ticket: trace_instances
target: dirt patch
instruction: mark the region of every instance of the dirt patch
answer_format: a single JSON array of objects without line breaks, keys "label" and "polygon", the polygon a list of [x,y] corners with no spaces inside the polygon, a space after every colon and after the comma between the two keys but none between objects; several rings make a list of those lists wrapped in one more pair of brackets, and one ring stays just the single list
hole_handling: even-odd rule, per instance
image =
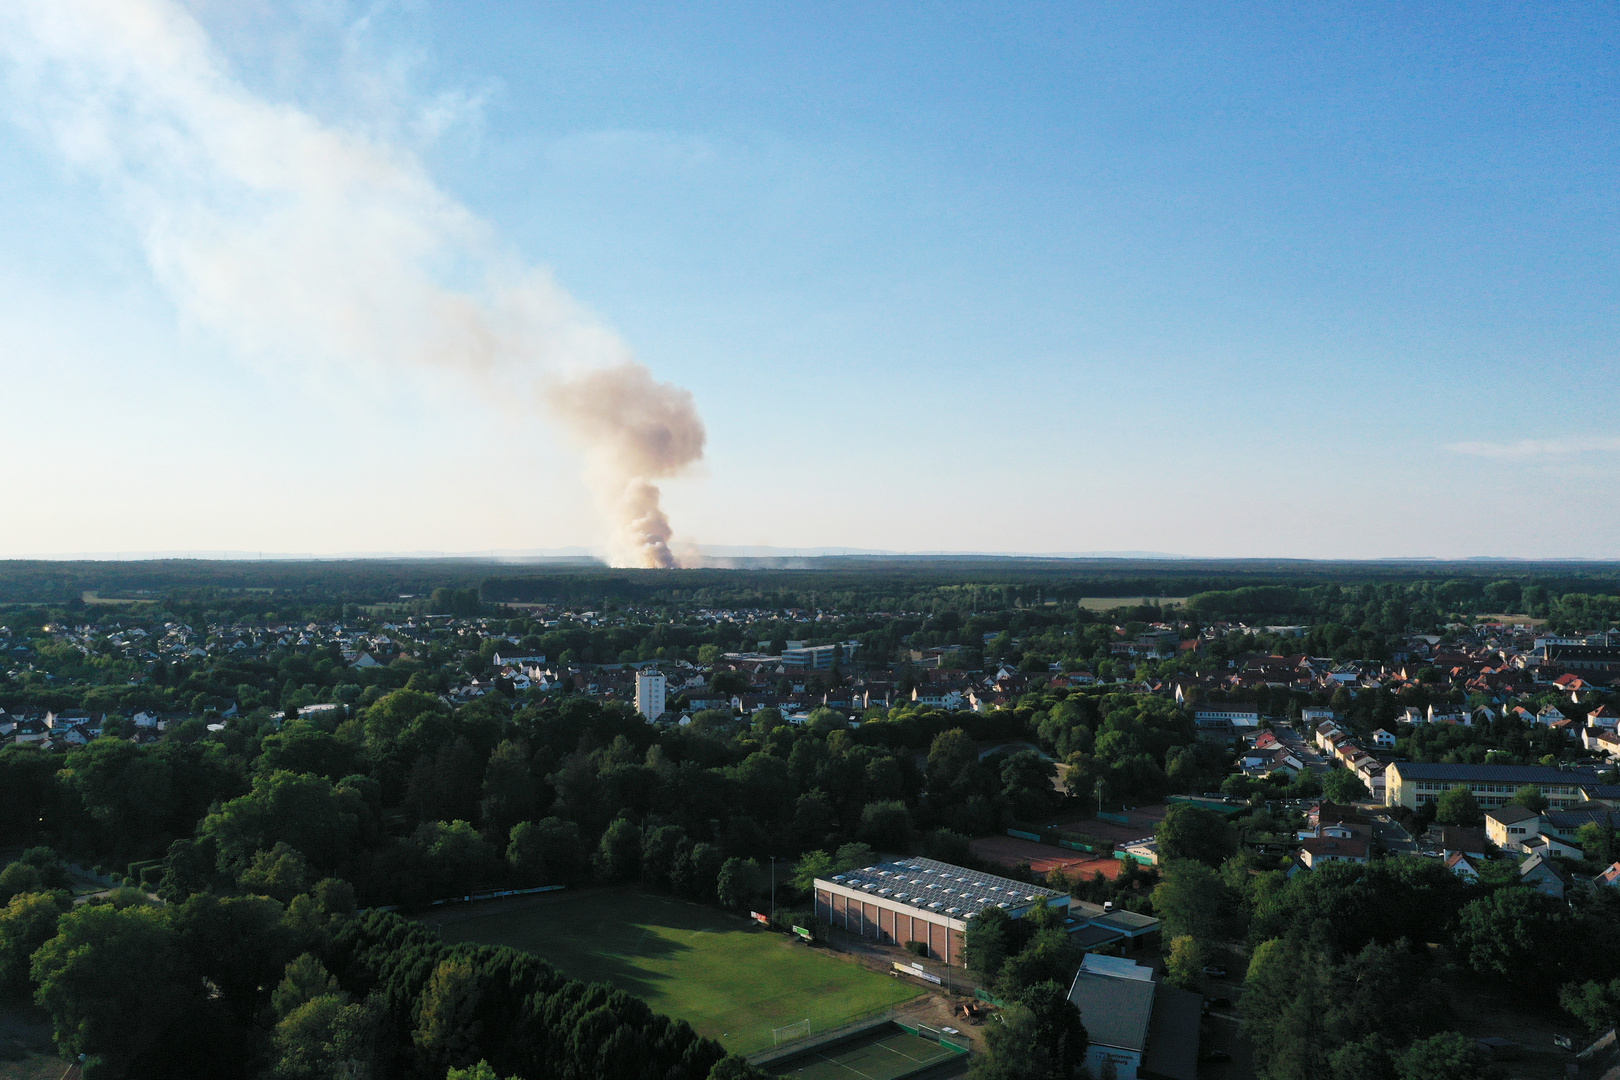
[{"label": "dirt patch", "polygon": [[57,1056],[51,1034],[51,1026],[44,1013],[34,1008],[0,1003],[0,1080],[59,1080],[68,1065]]}]

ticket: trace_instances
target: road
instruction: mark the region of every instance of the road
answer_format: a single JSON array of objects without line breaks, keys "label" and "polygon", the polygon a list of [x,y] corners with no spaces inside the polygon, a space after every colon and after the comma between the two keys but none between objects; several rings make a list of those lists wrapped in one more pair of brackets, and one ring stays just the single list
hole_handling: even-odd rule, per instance
[{"label": "road", "polygon": [[1230,1061],[1220,1062],[1200,1061],[1197,1070],[1198,1080],[1251,1080],[1255,1075],[1250,1042],[1241,1034],[1236,1006],[1244,987],[1240,980],[1231,977],[1224,979],[1203,979],[1203,992],[1206,999],[1226,998],[1234,1004],[1210,1012],[1203,1020],[1200,1039],[1200,1056],[1218,1050],[1230,1055]]},{"label": "road", "polygon": [[1385,812],[1375,810],[1371,814],[1374,834],[1390,854],[1411,854],[1417,852],[1418,846],[1413,838],[1401,825]]}]

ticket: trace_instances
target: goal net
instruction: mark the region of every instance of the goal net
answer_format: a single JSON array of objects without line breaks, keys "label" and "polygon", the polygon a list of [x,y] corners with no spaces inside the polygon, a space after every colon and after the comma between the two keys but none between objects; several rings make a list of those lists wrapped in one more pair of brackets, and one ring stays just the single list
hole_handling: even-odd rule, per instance
[{"label": "goal net", "polygon": [[810,1020],[807,1018],[799,1022],[782,1027],[773,1028],[774,1045],[780,1046],[782,1043],[809,1036],[810,1032]]}]

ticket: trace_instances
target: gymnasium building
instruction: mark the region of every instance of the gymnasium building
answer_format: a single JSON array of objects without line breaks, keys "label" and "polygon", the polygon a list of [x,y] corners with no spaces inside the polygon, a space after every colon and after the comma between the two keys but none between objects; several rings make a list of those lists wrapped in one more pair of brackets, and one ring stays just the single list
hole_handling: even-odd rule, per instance
[{"label": "gymnasium building", "polygon": [[1013,918],[1020,918],[1043,901],[1067,918],[1071,898],[1065,893],[925,858],[905,858],[814,880],[817,917],[833,926],[889,944],[926,943],[930,958],[960,965],[962,943],[969,921],[990,906],[1001,907]]}]

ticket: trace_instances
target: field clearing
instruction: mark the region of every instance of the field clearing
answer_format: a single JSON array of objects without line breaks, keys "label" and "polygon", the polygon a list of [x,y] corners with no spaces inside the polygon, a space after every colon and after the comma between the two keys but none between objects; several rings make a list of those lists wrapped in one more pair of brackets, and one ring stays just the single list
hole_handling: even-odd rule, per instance
[{"label": "field clearing", "polygon": [[773,1045],[772,1029],[809,1019],[814,1031],[920,996],[923,990],[712,908],[635,890],[560,893],[520,905],[498,903],[435,914],[422,921],[438,928],[445,941],[511,946],[543,957],[574,978],[609,983],[648,1002],[654,1010],[688,1021],[698,1033],[718,1039],[730,1051],[746,1054]]},{"label": "field clearing", "polygon": [[1140,605],[1164,606],[1169,605],[1181,606],[1185,604],[1187,597],[1151,597],[1131,596],[1129,597],[1083,597],[1076,601],[1078,607],[1093,611],[1106,611],[1124,607],[1134,607]]}]

